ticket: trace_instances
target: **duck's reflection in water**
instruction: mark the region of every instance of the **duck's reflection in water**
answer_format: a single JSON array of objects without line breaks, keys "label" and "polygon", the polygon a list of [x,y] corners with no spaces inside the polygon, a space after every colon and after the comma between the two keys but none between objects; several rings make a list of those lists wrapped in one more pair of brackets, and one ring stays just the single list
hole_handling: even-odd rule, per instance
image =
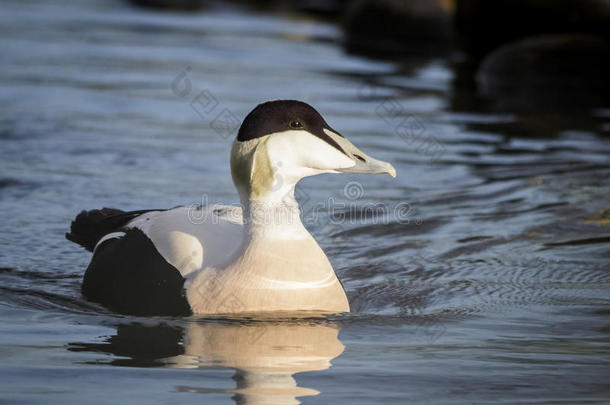
[{"label": "duck's reflection in water", "polygon": [[111,365],[122,366],[192,368],[230,368],[236,370],[233,379],[237,382],[234,389],[220,389],[207,387],[185,386],[176,387],[177,391],[205,393],[232,393],[236,404],[298,404],[297,397],[319,394],[314,388],[299,387],[294,378],[295,373],[328,369],[332,360],[343,352],[344,347],[338,338],[339,326],[309,320],[273,321],[231,321],[233,322],[199,321],[169,325],[161,324],[148,326],[137,323],[117,326],[117,334],[107,339],[106,343],[74,343],[69,346],[69,350],[103,352],[126,358],[112,360]]}]

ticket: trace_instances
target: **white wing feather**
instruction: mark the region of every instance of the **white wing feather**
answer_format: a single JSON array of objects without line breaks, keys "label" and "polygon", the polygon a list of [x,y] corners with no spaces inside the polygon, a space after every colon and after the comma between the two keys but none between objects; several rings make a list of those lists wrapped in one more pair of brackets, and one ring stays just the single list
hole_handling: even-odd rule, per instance
[{"label": "white wing feather", "polygon": [[140,216],[128,223],[127,227],[141,229],[152,241],[159,252],[168,262],[179,270],[183,277],[190,273],[207,267],[220,265],[228,261],[241,245],[243,234],[243,223],[241,207],[221,205],[211,205],[209,206],[191,206],[179,207],[165,211],[151,211]]}]

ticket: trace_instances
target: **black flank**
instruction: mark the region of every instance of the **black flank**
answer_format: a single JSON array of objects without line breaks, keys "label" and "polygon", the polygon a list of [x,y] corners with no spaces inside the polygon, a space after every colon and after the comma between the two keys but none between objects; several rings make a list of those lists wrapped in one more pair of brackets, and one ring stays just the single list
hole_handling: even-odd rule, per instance
[{"label": "black flank", "polygon": [[83,280],[82,293],[87,298],[120,313],[142,316],[158,315],[173,316],[183,316],[192,314],[183,289],[184,279],[178,270],[167,262],[157,250],[150,239],[138,228],[126,230],[125,236],[104,241],[96,250],[91,262],[87,269]]}]

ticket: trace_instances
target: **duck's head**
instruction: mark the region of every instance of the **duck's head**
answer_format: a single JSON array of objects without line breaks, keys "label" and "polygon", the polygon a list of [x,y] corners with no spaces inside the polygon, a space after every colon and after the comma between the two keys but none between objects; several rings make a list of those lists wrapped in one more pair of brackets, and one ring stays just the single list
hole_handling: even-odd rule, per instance
[{"label": "duck's head", "polygon": [[391,164],[371,157],[364,153],[343,136],[329,126],[321,115],[312,107],[306,103],[294,100],[277,100],[263,103],[259,105],[247,115],[240,128],[231,153],[231,168],[234,184],[241,193],[245,193],[251,198],[264,198],[270,195],[282,195],[292,190],[297,182],[304,177],[325,173],[350,173],[389,174],[394,178],[397,173]]}]

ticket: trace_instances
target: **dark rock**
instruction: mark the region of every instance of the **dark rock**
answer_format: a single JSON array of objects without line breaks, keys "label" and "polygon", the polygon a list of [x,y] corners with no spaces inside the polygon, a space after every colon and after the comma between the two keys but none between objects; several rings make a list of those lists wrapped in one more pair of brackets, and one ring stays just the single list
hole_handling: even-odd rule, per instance
[{"label": "dark rock", "polygon": [[610,40],[610,1],[604,0],[456,0],[455,24],[457,35],[457,41],[461,48],[476,59],[480,58],[491,51],[504,44],[522,38],[544,34],[579,33],[590,33]]},{"label": "dark rock", "polygon": [[447,1],[435,0],[355,0],[344,15],[343,24],[347,50],[372,54],[406,54],[417,55],[440,54],[448,52],[451,42],[451,11]]},{"label": "dark rock", "polygon": [[604,40],[598,37],[587,35],[545,35],[513,42],[501,47],[487,56],[482,62],[476,75],[476,80],[481,94],[518,109],[523,108],[540,108],[546,106],[553,108],[572,106],[585,107],[607,103],[610,92],[610,45]]}]

